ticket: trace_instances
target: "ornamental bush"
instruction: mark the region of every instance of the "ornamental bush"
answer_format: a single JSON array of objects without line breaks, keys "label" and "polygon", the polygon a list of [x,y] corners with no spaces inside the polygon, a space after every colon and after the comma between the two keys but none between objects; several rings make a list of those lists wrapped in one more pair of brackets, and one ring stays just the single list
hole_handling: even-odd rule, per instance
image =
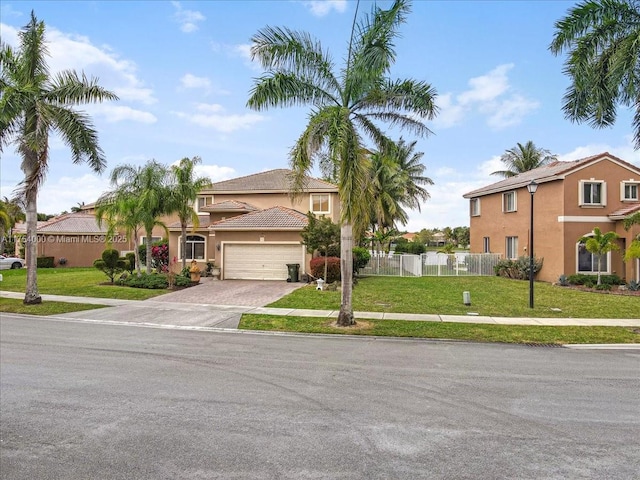
[{"label": "ornamental bush", "polygon": [[[323,278],[327,283],[331,283],[336,281],[340,281],[341,276],[340,263],[340,258],[337,257],[316,257],[310,261],[310,269],[313,276],[317,278]],[[327,277],[325,280],[324,278],[325,258],[327,261]]]},{"label": "ornamental bush", "polygon": [[[529,278],[530,262],[530,257],[521,256],[517,260],[505,259],[499,261],[494,268],[494,272],[498,276],[515,279],[525,280]],[[542,267],[543,263],[543,259],[538,259],[534,257],[533,264],[534,276]]]},{"label": "ornamental bush", "polygon": [[126,269],[127,263],[125,259],[120,258],[118,250],[112,249],[106,249],[102,252],[101,259],[94,260],[94,267],[106,274],[113,285],[115,276],[121,273]]}]

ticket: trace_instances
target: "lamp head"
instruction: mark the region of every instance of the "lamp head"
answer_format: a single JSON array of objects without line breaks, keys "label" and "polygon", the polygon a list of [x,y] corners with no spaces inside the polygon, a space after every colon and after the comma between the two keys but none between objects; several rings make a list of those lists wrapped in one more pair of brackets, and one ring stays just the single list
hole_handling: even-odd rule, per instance
[{"label": "lamp head", "polygon": [[532,180],[527,186],[527,189],[531,195],[535,194],[536,191],[538,187],[538,184],[534,181],[536,180]]}]

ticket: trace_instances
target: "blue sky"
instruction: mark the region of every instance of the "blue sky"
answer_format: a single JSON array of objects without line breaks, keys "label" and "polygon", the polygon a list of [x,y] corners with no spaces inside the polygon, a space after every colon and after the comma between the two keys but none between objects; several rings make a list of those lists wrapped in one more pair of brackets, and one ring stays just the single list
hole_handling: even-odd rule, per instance
[{"label": "blue sky", "polygon": [[[256,113],[245,106],[254,78],[262,73],[248,56],[251,35],[268,25],[307,31],[319,39],[339,67],[343,63],[356,1],[85,1],[3,1],[0,10],[2,41],[16,46],[17,31],[28,22],[31,9],[47,26],[51,71],[71,68],[99,78],[101,85],[119,94],[120,101],[81,107],[92,115],[109,166],[101,177],[85,166],[72,165],[68,150],[56,136],[51,139],[50,169],[39,199],[39,212],[55,214],[83,202],[92,202],[109,187],[108,176],[112,168],[124,163],[141,165],[151,158],[169,165],[185,157],[200,156],[203,160],[201,173],[216,181],[288,166],[288,152],[304,127],[308,108],[274,109]],[[614,128],[598,129],[566,120],[561,110],[563,95],[569,83],[562,72],[564,57],[555,57],[547,50],[553,35],[553,26],[576,2],[559,1],[415,1],[407,23],[401,27],[402,37],[396,41],[397,61],[390,74],[396,78],[412,78],[429,82],[438,91],[439,116],[428,125],[435,135],[418,140],[416,150],[422,152],[427,175],[436,183],[429,188],[432,197],[419,211],[411,211],[407,231],[469,224],[468,204],[461,194],[500,179],[489,174],[501,168],[499,158],[504,151],[528,140],[559,155],[560,160],[570,160],[605,151],[640,166],[640,152],[632,149],[631,111],[621,108]],[[11,147],[2,154],[0,166],[0,195],[8,197],[21,180],[20,161]],[[373,3],[362,0],[359,11],[369,12]],[[378,1],[379,6],[388,6],[390,1]],[[403,138],[414,140],[406,131]]]}]

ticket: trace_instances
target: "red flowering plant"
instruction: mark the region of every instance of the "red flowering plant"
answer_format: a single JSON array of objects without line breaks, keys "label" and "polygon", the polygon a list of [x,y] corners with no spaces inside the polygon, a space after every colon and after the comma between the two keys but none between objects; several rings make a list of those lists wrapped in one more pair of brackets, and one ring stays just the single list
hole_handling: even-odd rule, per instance
[{"label": "red flowering plant", "polygon": [[151,250],[152,262],[153,267],[157,269],[157,271],[161,273],[165,273],[169,271],[169,248],[167,242],[159,245],[154,245]]}]

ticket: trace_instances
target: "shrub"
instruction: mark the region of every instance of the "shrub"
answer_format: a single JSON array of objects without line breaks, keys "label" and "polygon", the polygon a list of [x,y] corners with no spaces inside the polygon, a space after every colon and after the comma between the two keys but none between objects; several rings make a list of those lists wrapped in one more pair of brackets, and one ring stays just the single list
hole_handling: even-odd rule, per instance
[{"label": "shrub", "polygon": [[325,258],[327,261],[327,278],[323,279],[328,283],[339,281],[341,277],[340,266],[340,258],[336,257],[317,257],[310,261],[310,269],[313,276],[317,278],[324,278]]},{"label": "shrub", "polygon": [[131,275],[124,281],[124,285],[135,288],[159,289],[168,288],[168,281],[166,276],[157,274],[148,274],[144,273],[139,276],[137,275]]},{"label": "shrub", "polygon": [[126,260],[120,258],[118,250],[112,249],[106,249],[102,252],[101,259],[94,260],[94,267],[106,274],[113,285],[115,276],[123,272],[126,268]]},{"label": "shrub", "polygon": [[[568,277],[569,284],[574,285],[582,285],[586,286],[591,287],[597,283],[597,278],[595,275],[585,274],[573,274]],[[617,275],[601,275],[601,284],[614,285],[624,285],[624,281]]]},{"label": "shrub", "polygon": [[37,268],[54,268],[55,264],[54,257],[52,256],[45,256],[43,257],[37,257],[37,258],[36,262]]},{"label": "shrub", "polygon": [[627,286],[628,290],[633,291],[640,291],[640,282],[634,281],[636,280],[631,280],[628,284]]},{"label": "shrub", "polygon": [[126,269],[127,269],[129,273],[133,273],[136,267],[135,262],[135,253],[133,252],[128,252],[125,256],[124,258],[126,259],[128,263]]},{"label": "shrub", "polygon": [[612,286],[611,284],[607,284],[603,283],[599,285],[595,285],[595,289],[597,290],[608,291],[612,290]]},{"label": "shrub", "polygon": [[152,245],[151,253],[152,259],[152,267],[157,269],[160,272],[164,272],[168,271],[169,259],[169,250],[168,243],[164,242],[164,243]]},{"label": "shrub", "polygon": [[182,275],[176,275],[175,278],[174,284],[178,287],[183,287],[190,286],[191,282],[190,277],[188,278]]},{"label": "shrub", "polygon": [[354,275],[356,274],[363,268],[367,265],[370,260],[371,256],[370,252],[366,248],[362,247],[353,247],[353,267]]},{"label": "shrub", "polygon": [[[530,262],[530,258],[522,256],[516,260],[504,259],[499,261],[494,268],[495,275],[508,278],[525,280],[529,278]],[[534,276],[542,267],[543,263],[543,259],[537,259],[534,257],[533,262]]]}]

